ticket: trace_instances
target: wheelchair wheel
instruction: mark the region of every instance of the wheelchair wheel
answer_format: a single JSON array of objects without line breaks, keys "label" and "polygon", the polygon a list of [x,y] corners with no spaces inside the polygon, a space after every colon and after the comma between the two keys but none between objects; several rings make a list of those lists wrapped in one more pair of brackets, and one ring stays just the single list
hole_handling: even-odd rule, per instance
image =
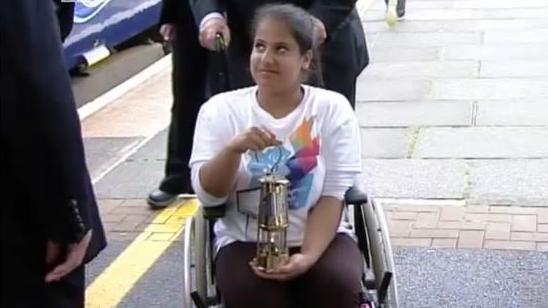
[{"label": "wheelchair wheel", "polygon": [[195,217],[188,217],[185,222],[183,245],[183,307],[188,308],[193,307],[190,296],[189,296],[194,288],[194,281],[193,276],[195,269],[195,256],[197,252],[194,250],[196,241],[195,236]]},{"label": "wheelchair wheel", "polygon": [[204,219],[202,209],[200,206],[195,215],[195,241],[193,247],[195,252],[196,280],[196,290],[201,299],[207,299],[208,293],[208,279],[210,276],[211,269],[209,265],[210,263],[208,236],[207,222]]},{"label": "wheelchair wheel", "polygon": [[370,201],[355,208],[355,214],[354,212],[356,227],[366,231],[366,238],[358,239],[365,247],[360,247],[369,253],[364,253],[367,267],[373,271],[375,288],[377,291],[377,297],[380,303],[381,307],[394,308],[398,308],[397,280],[396,282],[395,268],[388,230],[382,209],[380,204]]},{"label": "wheelchair wheel", "polygon": [[210,234],[212,230],[213,221],[205,219],[203,208],[200,206],[194,216],[187,219],[185,227],[184,266],[185,271],[184,278],[184,286],[185,302],[183,307],[195,307],[199,308],[206,307],[219,307],[219,298],[214,284],[213,271],[213,247]]}]

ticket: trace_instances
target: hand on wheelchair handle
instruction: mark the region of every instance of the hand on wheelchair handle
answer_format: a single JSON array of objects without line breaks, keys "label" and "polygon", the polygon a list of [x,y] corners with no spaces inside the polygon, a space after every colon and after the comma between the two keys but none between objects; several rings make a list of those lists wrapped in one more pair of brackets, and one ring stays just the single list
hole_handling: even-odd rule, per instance
[{"label": "hand on wheelchair handle", "polygon": [[282,281],[286,281],[291,280],[305,273],[316,263],[317,259],[315,259],[307,254],[297,253],[290,256],[289,263],[278,268],[270,271],[265,271],[256,267],[254,261],[249,263],[255,274],[262,278]]},{"label": "hand on wheelchair handle", "polygon": [[175,40],[176,36],[176,29],[175,25],[170,23],[167,23],[160,26],[159,32],[166,43],[170,43]]},{"label": "hand on wheelchair handle", "polygon": [[238,135],[233,138],[228,145],[228,149],[239,154],[242,154],[248,151],[261,151],[266,148],[273,146],[277,146],[281,144],[281,142],[277,140],[275,135],[266,128],[260,128],[254,126],[244,131]]},{"label": "hand on wheelchair handle", "polygon": [[199,39],[201,46],[210,50],[215,51],[215,43],[217,35],[221,34],[223,38],[225,43],[225,47],[229,45],[231,37],[229,28],[226,22],[223,18],[212,18],[206,22],[200,30]]}]

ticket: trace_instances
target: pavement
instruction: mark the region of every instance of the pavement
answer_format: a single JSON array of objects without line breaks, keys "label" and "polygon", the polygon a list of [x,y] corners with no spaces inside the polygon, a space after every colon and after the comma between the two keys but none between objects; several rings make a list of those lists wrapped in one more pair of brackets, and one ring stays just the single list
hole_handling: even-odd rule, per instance
[{"label": "pavement", "polygon": [[[396,267],[402,307],[548,307],[548,18],[548,1],[544,0],[475,0],[434,1],[408,0],[406,19],[392,28],[385,25],[383,1],[358,1],[372,61],[358,80],[356,111],[361,125],[365,184],[368,191],[384,208],[395,250]],[[194,199],[183,199],[163,211],[150,211],[144,200],[163,176],[170,105],[170,60],[165,58],[80,110],[88,160],[110,245],[88,268],[87,307],[181,307],[186,295],[182,293],[182,235],[186,218],[192,215],[199,205]]]}]

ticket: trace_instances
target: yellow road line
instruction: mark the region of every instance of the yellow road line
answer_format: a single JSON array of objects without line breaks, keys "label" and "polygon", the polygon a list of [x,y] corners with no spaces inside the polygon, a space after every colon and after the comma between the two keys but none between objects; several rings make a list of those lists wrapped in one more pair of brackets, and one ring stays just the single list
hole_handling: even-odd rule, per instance
[{"label": "yellow road line", "polygon": [[[184,227],[185,218],[194,215],[200,203],[195,198],[181,203],[179,205],[168,208],[159,213],[154,220],[94,281],[86,290],[86,307],[95,307],[106,308],[115,307],[132,288],[141,277],[157,260],[162,254],[181,233]],[[173,236],[168,236],[170,232]]]}]

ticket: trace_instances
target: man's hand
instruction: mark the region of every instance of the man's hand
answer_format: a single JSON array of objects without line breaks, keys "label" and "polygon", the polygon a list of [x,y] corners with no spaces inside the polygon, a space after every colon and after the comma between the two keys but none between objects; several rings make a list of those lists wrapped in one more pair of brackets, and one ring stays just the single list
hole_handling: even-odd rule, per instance
[{"label": "man's hand", "polygon": [[256,267],[253,261],[249,263],[255,273],[255,274],[262,278],[283,281],[291,280],[303,274],[309,270],[317,261],[313,257],[306,254],[297,253],[290,256],[289,262],[285,265],[279,267],[270,271],[265,271],[260,269]]},{"label": "man's hand", "polygon": [[[84,258],[90,242],[92,234],[92,230],[89,230],[79,243],[70,244],[65,249],[58,243],[50,241],[47,242],[46,251],[46,264],[55,266],[48,274],[47,272],[45,279],[46,283],[57,281],[67,275],[82,264]],[[52,262],[63,262],[59,264],[55,264]],[[64,256],[61,254],[66,251]]]},{"label": "man's hand", "polygon": [[175,24],[162,24],[159,31],[163,38],[166,42],[172,42],[174,39],[175,41],[176,33],[176,29],[174,25]]},{"label": "man's hand", "polygon": [[223,18],[211,18],[204,24],[200,30],[199,36],[200,44],[205,48],[215,51],[215,42],[216,34],[218,33],[222,34],[226,45],[225,47],[229,45],[230,41],[230,30],[226,22]]},{"label": "man's hand", "polygon": [[317,47],[323,44],[327,37],[327,34],[325,26],[321,20],[315,17],[313,17],[314,21],[314,37],[315,47]]}]

